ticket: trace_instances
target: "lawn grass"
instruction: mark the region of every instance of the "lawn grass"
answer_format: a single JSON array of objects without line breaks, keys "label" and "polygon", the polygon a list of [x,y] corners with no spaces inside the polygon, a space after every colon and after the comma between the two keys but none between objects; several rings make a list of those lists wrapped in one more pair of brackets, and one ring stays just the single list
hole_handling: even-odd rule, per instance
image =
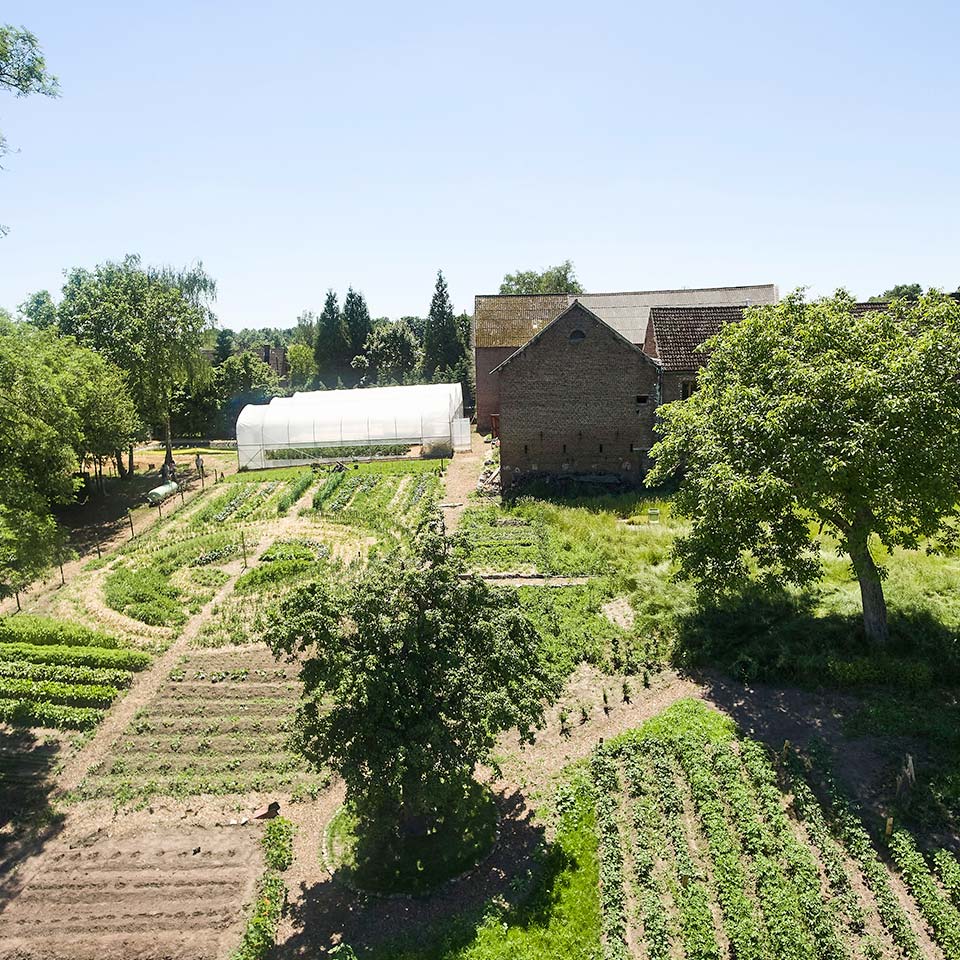
[{"label": "lawn grass", "polygon": [[328,826],[326,838],[328,864],[351,886],[370,892],[390,894],[398,893],[423,894],[474,867],[492,848],[496,835],[497,809],[489,790],[473,780],[456,790],[457,798],[425,833],[385,838],[364,836],[363,829],[349,805],[342,807]]},{"label": "lawn grass", "polygon": [[[883,652],[870,647],[864,636],[858,586],[846,557],[838,556],[836,541],[820,536],[823,572],[820,582],[801,589],[762,588],[753,581],[720,603],[699,602],[692,584],[679,579],[671,551],[675,538],[688,528],[684,520],[674,517],[668,499],[639,492],[567,499],[525,497],[502,506],[477,502],[464,512],[457,549],[473,569],[595,576],[591,589],[599,592],[578,615],[594,616],[604,599],[629,596],[635,619],[620,660],[631,671],[657,655],[683,668],[714,666],[743,679],[842,688],[880,685],[916,690],[960,679],[960,557],[899,549],[888,555],[875,544],[876,556],[888,568],[884,586],[890,614],[891,642]],[[569,655],[597,662],[605,626],[594,640],[563,623],[564,614],[528,605],[541,628],[545,620],[559,621],[560,648],[569,640]],[[632,522],[647,519],[650,507],[659,510],[659,523]]]},{"label": "lawn grass", "polygon": [[532,887],[512,895],[512,902],[503,907],[490,903],[483,915],[476,918],[465,917],[422,938],[420,943],[386,946],[358,953],[363,960],[543,960],[548,957],[569,960],[596,960],[600,938],[600,918],[596,824],[592,794],[578,773],[558,795],[556,835],[540,855]]}]

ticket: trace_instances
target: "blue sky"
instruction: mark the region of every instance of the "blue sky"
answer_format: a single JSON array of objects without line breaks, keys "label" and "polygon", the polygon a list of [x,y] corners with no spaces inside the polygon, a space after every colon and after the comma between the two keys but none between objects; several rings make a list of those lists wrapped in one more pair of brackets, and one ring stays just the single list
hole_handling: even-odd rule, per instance
[{"label": "blue sky", "polygon": [[162,4],[7,0],[1,19],[35,31],[63,88],[60,99],[0,97],[0,128],[17,150],[0,173],[0,219],[11,231],[0,243],[0,305],[12,308],[38,287],[59,294],[63,269],[139,252],[149,262],[181,265],[199,258],[220,283],[218,313],[226,326],[288,326],[303,308],[321,309],[325,289],[362,289],[374,315],[424,314],[438,267],[446,273],[457,309],[471,308],[474,293],[495,292],[504,272],[572,259],[588,291],[769,282],[825,293],[842,284],[864,297],[899,281],[955,288],[960,284],[960,79],[956,49],[960,11],[948,3],[486,3],[166,2]]}]

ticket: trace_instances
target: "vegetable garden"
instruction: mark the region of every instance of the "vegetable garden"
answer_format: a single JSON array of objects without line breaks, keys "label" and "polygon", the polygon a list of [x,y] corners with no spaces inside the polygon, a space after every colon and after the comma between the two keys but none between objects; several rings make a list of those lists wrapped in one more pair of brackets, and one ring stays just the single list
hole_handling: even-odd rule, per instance
[{"label": "vegetable garden", "polygon": [[731,721],[697,701],[680,701],[642,727],[598,748],[590,765],[596,793],[604,956],[611,959],[640,955],[651,957],[823,958],[830,960],[858,957],[960,957],[960,903],[956,895],[957,859],[946,849],[924,856],[908,831],[896,828],[887,839],[880,823],[870,831],[821,758],[810,765],[788,747],[775,757],[756,741],[737,736]]},{"label": "vegetable garden", "polygon": [[113,637],[81,627],[37,617],[20,617],[0,620],[0,720],[22,726],[87,730],[97,725],[106,710],[130,685],[136,672],[144,669],[150,664],[150,656],[142,651],[132,649]]}]

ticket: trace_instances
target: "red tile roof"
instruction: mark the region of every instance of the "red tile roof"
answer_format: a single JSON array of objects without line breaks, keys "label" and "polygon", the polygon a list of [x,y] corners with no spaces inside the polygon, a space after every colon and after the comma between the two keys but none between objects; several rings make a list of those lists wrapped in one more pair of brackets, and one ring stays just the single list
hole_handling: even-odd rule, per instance
[{"label": "red tile roof", "polygon": [[[721,331],[726,324],[742,319],[745,306],[656,306],[651,308],[648,333],[644,346],[645,351],[659,360],[665,370],[682,371],[695,371],[705,364],[709,354],[696,349]],[[890,304],[886,301],[857,302],[851,305],[851,311],[856,314],[886,310]]]}]

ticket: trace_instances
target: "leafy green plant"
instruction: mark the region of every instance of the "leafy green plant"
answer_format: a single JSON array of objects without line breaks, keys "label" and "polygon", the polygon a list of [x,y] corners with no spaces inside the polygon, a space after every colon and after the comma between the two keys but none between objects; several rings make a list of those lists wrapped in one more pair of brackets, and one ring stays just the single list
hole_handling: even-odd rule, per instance
[{"label": "leafy green plant", "polygon": [[296,502],[299,501],[314,482],[314,474],[311,472],[306,472],[290,483],[277,502],[277,511],[278,515],[285,515]]}]

